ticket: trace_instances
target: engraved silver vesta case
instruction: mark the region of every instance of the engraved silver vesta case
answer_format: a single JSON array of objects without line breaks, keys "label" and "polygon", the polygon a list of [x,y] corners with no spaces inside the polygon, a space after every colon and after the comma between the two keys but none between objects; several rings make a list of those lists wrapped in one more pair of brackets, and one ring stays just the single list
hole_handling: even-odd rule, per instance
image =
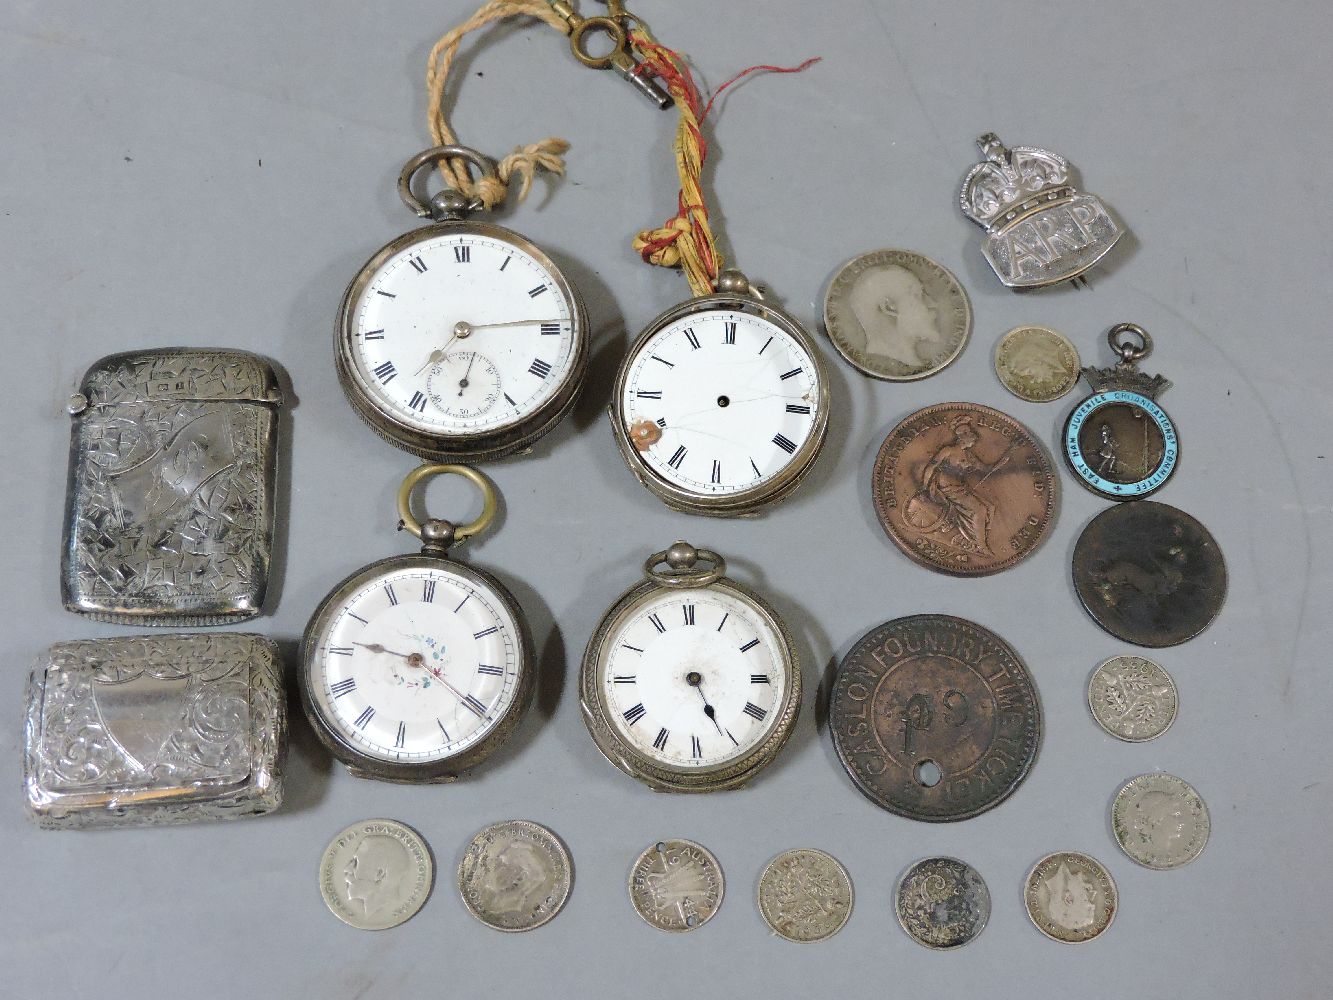
[{"label": "engraved silver vesta case", "polygon": [[[468,466],[422,465],[407,476],[398,493],[400,524],[423,542],[420,554],[395,556],[367,565],[342,581],[319,605],[302,638],[298,678],[306,717],[329,752],[357,776],[403,782],[447,782],[485,759],[513,732],[532,698],[536,668],[529,628],[519,605],[496,577],[450,558],[450,547],[485,530],[493,522],[499,501],[489,480]],[[423,480],[443,474],[463,475],[482,491],[485,508],[476,520],[463,526],[431,517],[419,522],[410,510],[411,492]]]},{"label": "engraved silver vesta case", "polygon": [[229,633],[164,634],[69,641],[52,645],[35,667],[28,681],[24,763],[24,788],[28,814],[41,826],[51,829],[173,824],[256,815],[274,810],[281,804],[286,721],[281,659],[275,644],[257,634]]},{"label": "engraved silver vesta case", "polygon": [[637,479],[668,506],[684,513],[724,516],[751,515],[790,496],[810,472],[826,437],[829,401],[826,372],[812,338],[792,316],[765,302],[740,271],[723,271],[715,294],[694,298],[669,309],[653,320],[632,345],[618,374],[608,411],[616,443]]},{"label": "engraved silver vesta case", "polygon": [[553,261],[533,243],[506,228],[467,220],[482,204],[448,188],[423,201],[413,190],[414,177],[447,158],[466,159],[488,177],[496,176],[491,160],[465,147],[440,146],[413,156],[401,171],[397,190],[406,205],[431,224],[405,233],[375,253],[348,286],[340,307],[335,336],[336,366],[341,385],[355,412],[387,441],[419,457],[441,461],[494,459],[526,450],[568,415],[582,386],[587,366],[588,326],[582,298]]},{"label": "engraved silver vesta case", "polygon": [[602,619],[585,652],[580,673],[581,707],[588,730],[601,753],[620,770],[659,791],[705,792],[739,787],[774,760],[794,728],[801,700],[801,674],[792,635],[774,610],[752,590],[726,577],[726,563],[719,554],[680,542],[649,557],[643,568],[648,579],[625,593]]},{"label": "engraved silver vesta case", "polygon": [[61,579],[65,609],[102,621],[143,625],[210,625],[250,618],[260,613],[266,591],[273,535],[277,429],[282,396],[272,367],[260,357],[237,351],[180,348],[113,354],[91,366],[68,406],[72,427]]},{"label": "engraved silver vesta case", "polygon": [[1038,288],[1077,278],[1101,260],[1121,236],[1123,231],[1097,196],[1079,191],[1071,184],[1068,160],[1045,149],[1022,146],[1007,149],[995,134],[987,133],[976,141],[986,159],[969,170],[961,188],[960,203],[964,214],[987,231],[981,250],[1004,285],[1019,290]]},{"label": "engraved silver vesta case", "polygon": [[1138,370],[1138,363],[1152,351],[1152,338],[1141,326],[1124,322],[1108,330],[1107,341],[1120,359],[1113,368],[1085,367],[1080,371],[1094,391],[1073,409],[1064,426],[1062,445],[1067,464],[1081,484],[1098,495],[1118,501],[1141,499],[1159,490],[1174,472],[1179,460],[1179,442],[1175,424],[1155,399],[1172,384],[1160,374],[1149,376]]}]

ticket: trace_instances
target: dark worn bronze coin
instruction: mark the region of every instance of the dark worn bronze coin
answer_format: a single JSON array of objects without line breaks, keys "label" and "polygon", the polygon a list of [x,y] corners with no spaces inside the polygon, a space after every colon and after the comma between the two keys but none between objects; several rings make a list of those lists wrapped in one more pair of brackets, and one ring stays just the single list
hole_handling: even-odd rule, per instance
[{"label": "dark worn bronze coin", "polygon": [[858,789],[883,809],[914,819],[936,822],[968,819],[996,806],[1015,790],[1033,765],[1041,738],[1041,711],[1033,682],[1017,653],[1000,637],[973,622],[947,615],[925,614],[892,620],[866,633],[843,659],[836,672],[829,705],[829,726],[837,755]]},{"label": "dark worn bronze coin", "polygon": [[1225,598],[1227,578],[1224,560],[1215,539],[1199,521],[1175,507],[1155,501],[1135,501],[1106,509],[1089,523],[1076,544],[1073,559],[1073,580],[1078,596],[1091,617],[1112,636],[1142,646],[1157,648],[1181,644],[1202,632],[1219,613]]},{"label": "dark worn bronze coin", "polygon": [[1053,522],[1057,481],[1045,451],[1025,426],[998,410],[975,403],[945,403],[924,408],[910,415],[891,431],[880,448],[872,476],[873,500],[882,528],[907,555],[928,568],[959,576],[978,576],[997,572],[1012,566],[1034,550]]}]

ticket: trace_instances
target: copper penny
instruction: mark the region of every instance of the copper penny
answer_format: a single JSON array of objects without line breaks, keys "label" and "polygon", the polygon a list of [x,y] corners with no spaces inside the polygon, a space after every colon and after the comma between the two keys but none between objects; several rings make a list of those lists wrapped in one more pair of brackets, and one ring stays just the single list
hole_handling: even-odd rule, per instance
[{"label": "copper penny", "polygon": [[934,405],[914,412],[890,432],[880,449],[872,476],[872,495],[880,522],[887,534],[909,557],[929,568],[958,576],[979,576],[1003,571],[1033,552],[1053,523],[1057,483],[1047,454],[1028,429],[1008,415],[984,405],[958,402]]},{"label": "copper penny", "polygon": [[869,631],[852,648],[837,667],[829,701],[828,722],[836,754],[857,788],[877,805],[901,816],[932,822],[963,820],[987,811],[1006,799],[1026,777],[1035,759],[1041,738],[1042,718],[1035,687],[1018,654],[1000,637],[973,622],[947,615],[925,614],[892,620]]}]

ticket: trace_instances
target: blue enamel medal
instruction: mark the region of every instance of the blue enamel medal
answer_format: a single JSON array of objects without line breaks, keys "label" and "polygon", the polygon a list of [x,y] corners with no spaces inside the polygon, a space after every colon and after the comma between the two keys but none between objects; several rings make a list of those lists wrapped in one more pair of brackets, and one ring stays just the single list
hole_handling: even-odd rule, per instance
[{"label": "blue enamel medal", "polygon": [[1063,435],[1063,452],[1072,472],[1087,489],[1113,500],[1134,500],[1150,495],[1166,483],[1178,465],[1179,443],[1174,423],[1155,399],[1172,384],[1161,375],[1147,376],[1138,370],[1138,362],[1152,351],[1150,334],[1134,323],[1120,323],[1108,331],[1107,340],[1120,359],[1113,368],[1082,368],[1082,374],[1094,392],[1079,403],[1067,419]]}]

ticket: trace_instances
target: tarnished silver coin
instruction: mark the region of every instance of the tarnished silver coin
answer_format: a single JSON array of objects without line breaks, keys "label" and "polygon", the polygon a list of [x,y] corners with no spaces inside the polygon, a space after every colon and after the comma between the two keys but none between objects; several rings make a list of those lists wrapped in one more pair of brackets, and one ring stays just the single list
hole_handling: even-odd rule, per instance
[{"label": "tarnished silver coin", "polygon": [[1077,852],[1058,852],[1042,857],[1031,870],[1025,883],[1024,902],[1030,919],[1043,934],[1061,943],[1082,943],[1097,937],[1111,925],[1118,907],[1118,894],[1114,881],[1105,867],[1093,857]]},{"label": "tarnished silver coin", "polygon": [[1144,742],[1162,735],[1174,723],[1178,706],[1178,694],[1172,678],[1162,667],[1147,658],[1131,655],[1119,655],[1106,660],[1094,672],[1089,682],[1088,699],[1091,712],[1098,725],[1110,735],[1127,742]]},{"label": "tarnished silver coin", "polygon": [[681,932],[696,929],[711,919],[721,904],[724,891],[724,876],[718,861],[705,847],[687,840],[674,839],[661,841],[649,847],[636,860],[630,872],[628,887],[631,903],[642,919],[659,930]]},{"label": "tarnished silver coin", "polygon": [[1210,818],[1206,805],[1198,794],[1186,781],[1164,772],[1155,772],[1134,777],[1119,790],[1112,805],[1112,825],[1115,838],[1127,857],[1144,867],[1160,870],[1174,869],[1186,865],[1202,853],[1210,833]]},{"label": "tarnished silver coin", "polygon": [[943,369],[960,355],[971,333],[972,317],[970,302],[961,284],[948,269],[921,254],[901,249],[883,249],[862,254],[843,266],[831,281],[824,302],[824,327],[835,348],[853,366],[870,377],[892,381],[907,381],[927,377]]},{"label": "tarnished silver coin", "polygon": [[933,949],[942,950],[960,947],[974,939],[984,928],[990,915],[991,899],[985,882],[977,871],[962,861],[949,857],[934,857],[915,862],[899,879],[895,895],[897,916],[904,930],[919,943]]},{"label": "tarnished silver coin", "polygon": [[403,824],[389,819],[370,819],[350,825],[333,838],[322,856],[319,875],[321,893],[326,904],[337,917],[353,927],[364,930],[383,930],[402,924],[418,912],[427,900],[433,884],[433,863],[429,849],[419,834]]},{"label": "tarnished silver coin", "polygon": [[572,867],[569,853],[554,832],[539,824],[518,819],[493,824],[480,831],[469,844],[458,869],[459,890],[466,907],[481,922],[497,930],[515,932],[531,930],[552,920],[566,904],[572,885]]},{"label": "tarnished silver coin", "polygon": [[1030,402],[1050,402],[1066,395],[1077,383],[1081,367],[1080,357],[1074,345],[1062,334],[1050,328],[1039,326],[1020,326],[1007,332],[997,344],[994,360],[995,371],[1002,385],[1015,396]]},{"label": "tarnished silver coin", "polygon": [[788,940],[796,942],[811,942],[827,939],[843,928],[850,916],[853,904],[853,886],[847,871],[837,860],[827,853],[812,849],[795,849],[787,851],[773,859],[761,874],[758,891],[758,905],[762,918],[775,933]]}]

